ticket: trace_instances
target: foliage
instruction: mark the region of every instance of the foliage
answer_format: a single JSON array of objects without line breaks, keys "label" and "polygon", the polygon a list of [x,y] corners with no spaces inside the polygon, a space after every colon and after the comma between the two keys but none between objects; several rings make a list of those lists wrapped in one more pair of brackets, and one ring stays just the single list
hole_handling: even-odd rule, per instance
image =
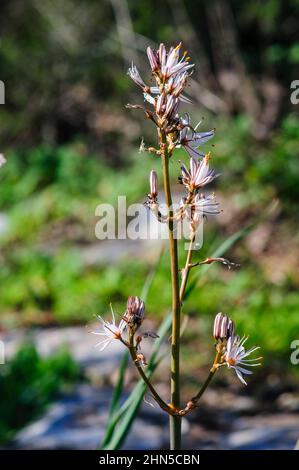
[{"label": "foliage", "polygon": [[0,443],[12,438],[16,431],[25,425],[44,409],[57,395],[65,386],[74,383],[80,376],[79,370],[77,365],[66,350],[62,349],[54,354],[46,358],[40,356],[33,344],[29,343],[25,343],[8,363],[0,367]]}]

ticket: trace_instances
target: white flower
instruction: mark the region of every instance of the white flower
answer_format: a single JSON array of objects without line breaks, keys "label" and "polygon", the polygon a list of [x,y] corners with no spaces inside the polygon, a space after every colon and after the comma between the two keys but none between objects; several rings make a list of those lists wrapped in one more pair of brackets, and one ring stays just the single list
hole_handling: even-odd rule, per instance
[{"label": "white flower", "polygon": [[169,52],[167,53],[166,49],[164,44],[160,44],[158,52],[160,63],[162,76],[167,79],[176,74],[186,72],[194,67],[194,64],[189,64],[189,57],[187,57],[187,52],[184,52],[181,58],[179,60],[179,51],[181,47],[181,43],[174,48],[170,48]]},{"label": "white flower", "polygon": [[192,158],[190,158],[190,169],[189,171],[183,163],[181,169],[182,174],[179,178],[180,182],[191,192],[200,188],[204,186],[214,180],[218,176],[213,169],[209,169],[209,163],[210,157],[206,154],[205,158],[200,161],[196,161]]},{"label": "white flower", "polygon": [[206,196],[202,194],[197,194],[194,199],[194,202],[195,212],[198,216],[200,215],[219,214],[220,212],[219,207],[219,203],[216,202],[215,195],[213,194]]},{"label": "white flower", "polygon": [[[187,113],[184,118],[181,118],[181,124],[183,128],[180,133],[179,140],[177,146],[183,146],[188,153],[190,157],[196,159],[199,157],[203,157],[205,154],[197,150],[199,146],[209,141],[213,137],[215,133],[214,129],[207,132],[203,132],[199,133],[192,129],[190,123],[190,117]],[[199,122],[195,129],[200,124]]]},{"label": "white flower", "polygon": [[234,369],[239,379],[243,384],[248,385],[244,379],[243,374],[248,375],[252,374],[252,371],[246,369],[242,366],[249,367],[256,367],[262,364],[258,361],[262,358],[260,357],[252,359],[245,359],[260,347],[255,346],[251,348],[247,351],[245,351],[244,345],[248,338],[244,336],[240,340],[240,337],[232,335],[228,339],[227,343],[226,352],[224,356],[224,360],[227,366]]},{"label": "white flower", "polygon": [[100,351],[102,351],[114,340],[120,340],[123,332],[126,326],[126,325],[122,320],[118,326],[116,325],[114,312],[111,305],[112,318],[112,322],[108,322],[98,315],[102,327],[102,331],[98,332],[93,332],[91,333],[99,336],[106,337],[94,346],[96,347],[101,346]]}]

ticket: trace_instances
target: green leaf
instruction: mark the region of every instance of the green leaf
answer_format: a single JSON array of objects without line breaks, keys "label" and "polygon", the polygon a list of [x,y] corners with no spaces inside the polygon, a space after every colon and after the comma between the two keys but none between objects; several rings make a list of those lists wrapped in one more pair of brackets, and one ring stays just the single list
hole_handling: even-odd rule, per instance
[{"label": "green leaf", "polygon": [[[131,394],[119,410],[117,414],[113,417],[111,425],[114,431],[111,436],[110,440],[106,442],[102,449],[107,450],[115,450],[120,448],[124,442],[130,430],[143,399],[144,394],[146,390],[146,386],[142,380],[139,380]],[[146,372],[149,379],[151,378],[159,362],[157,358],[158,352],[161,344],[168,331],[170,330],[172,319],[171,313],[169,313],[163,322],[158,332],[159,338],[155,341],[153,351]],[[241,230],[237,232],[228,238],[213,252],[212,257],[218,257],[223,256],[235,243],[243,238],[248,234],[260,223],[261,219],[259,218],[258,220]],[[196,286],[199,278],[203,274],[205,274],[210,267],[210,265],[203,265],[190,284],[185,294],[185,298],[189,295]]]},{"label": "green leaf", "polygon": [[[120,448],[129,432],[139,408],[142,402],[144,394],[146,390],[146,385],[141,378],[119,412],[117,417],[114,421],[119,423],[118,427],[115,426],[116,422],[114,423],[115,431],[110,441],[106,443],[107,444],[101,448],[104,450],[115,450]],[[153,347],[153,351],[146,371],[147,377],[150,379],[159,362],[158,354],[163,340],[171,328],[172,316],[170,312],[161,325],[158,331],[159,338],[156,339]]]},{"label": "green leaf", "polygon": [[106,427],[103,439],[101,443],[101,447],[104,447],[108,443],[111,438],[113,434],[114,429],[113,422],[114,422],[113,418],[119,408],[120,398],[122,393],[125,375],[126,370],[128,363],[129,356],[129,352],[125,351],[120,364],[119,369],[119,374],[117,382],[114,388],[112,399],[110,406],[108,417],[108,424]]},{"label": "green leaf", "polygon": [[[120,364],[119,373],[118,379],[114,389],[111,403],[108,416],[107,424],[100,448],[104,448],[108,444],[113,435],[116,425],[120,418],[127,409],[131,406],[131,402],[126,402],[125,406],[121,408],[119,407],[120,399],[122,393],[126,369],[128,364],[129,355],[128,351],[125,351]],[[164,250],[164,247],[160,253],[158,261],[154,267],[149,272],[142,289],[141,298],[146,301],[152,283],[161,261]]]}]

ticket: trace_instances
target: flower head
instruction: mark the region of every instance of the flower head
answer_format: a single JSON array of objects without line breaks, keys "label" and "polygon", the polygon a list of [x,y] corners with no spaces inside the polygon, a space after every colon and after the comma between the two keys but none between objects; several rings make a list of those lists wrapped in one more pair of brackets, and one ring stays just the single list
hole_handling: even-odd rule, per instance
[{"label": "flower head", "polygon": [[193,205],[194,213],[198,219],[199,216],[200,217],[212,214],[219,214],[220,212],[219,207],[219,203],[216,201],[214,193],[207,196],[206,196],[202,194],[196,194]]},{"label": "flower head", "polygon": [[182,128],[180,132],[178,141],[177,146],[183,146],[188,153],[191,158],[196,159],[200,157],[204,157],[206,155],[198,150],[201,145],[205,143],[214,137],[215,131],[214,129],[210,131],[206,132],[201,132],[201,133],[194,131],[200,123],[199,122],[195,129],[192,128],[190,122],[190,117],[187,113],[181,120],[181,128]]},{"label": "flower head", "polygon": [[218,176],[213,169],[210,169],[209,166],[210,155],[208,153],[201,161],[197,161],[190,157],[190,170],[188,170],[186,166],[182,163],[181,170],[181,175],[179,178],[179,180],[187,189],[190,192],[196,191],[212,181]]},{"label": "flower head", "polygon": [[117,340],[121,340],[125,325],[120,322],[119,326],[117,326],[115,320],[115,314],[111,305],[112,322],[105,320],[100,316],[98,314],[98,317],[101,323],[102,330],[98,332],[93,332],[91,333],[105,338],[95,345],[95,347],[101,346],[100,351],[103,351],[112,341]]},{"label": "flower head", "polygon": [[260,347],[255,346],[246,351],[244,345],[248,338],[244,336],[241,338],[232,334],[227,341],[226,351],[223,357],[224,363],[230,368],[234,369],[239,379],[243,384],[247,385],[243,375],[248,375],[252,374],[252,371],[246,369],[242,366],[249,367],[255,367],[261,365],[260,361],[261,357],[250,359],[245,359]]},{"label": "flower head", "polygon": [[160,69],[161,74],[164,81],[168,79],[174,75],[180,73],[184,73],[188,71],[194,67],[194,64],[189,64],[190,59],[187,55],[187,51],[184,52],[181,58],[180,57],[181,42],[175,47],[171,47],[167,53],[165,44],[160,44],[158,54]]}]

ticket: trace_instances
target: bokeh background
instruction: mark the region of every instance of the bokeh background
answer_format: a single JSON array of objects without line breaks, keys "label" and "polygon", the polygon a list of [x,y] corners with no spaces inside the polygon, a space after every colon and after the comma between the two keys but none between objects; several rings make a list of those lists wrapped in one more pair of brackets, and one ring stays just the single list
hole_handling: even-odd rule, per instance
[{"label": "bokeh background", "polygon": [[[194,102],[189,109],[195,123],[203,117],[202,130],[217,129],[213,144],[204,148],[212,153],[213,165],[222,175],[213,185],[224,213],[205,224],[203,249],[194,256],[199,260],[211,254],[223,241],[245,227],[251,227],[226,255],[242,267],[233,271],[216,265],[198,279],[195,290],[183,306],[186,319],[182,353],[184,398],[194,392],[205,375],[213,354],[211,330],[215,313],[225,311],[237,322],[239,332],[250,335],[250,342],[261,346],[264,361],[245,389],[228,370],[219,375],[198,413],[186,423],[185,446],[223,448],[293,448],[299,435],[298,416],[299,407],[298,366],[291,363],[291,342],[299,338],[299,249],[298,245],[299,151],[299,105],[290,103],[291,81],[299,79],[299,1],[175,0],[161,2],[157,0],[43,0],[2,0],[0,21],[0,79],[5,83],[6,101],[0,108],[0,142],[7,161],[0,174],[0,232],[1,254],[0,285],[0,335],[6,346],[6,364],[0,366],[0,442],[3,446],[91,448],[104,430],[106,411],[116,375],[119,350],[102,357],[94,348],[94,338],[87,332],[97,313],[108,315],[110,301],[117,312],[122,312],[128,295],[140,295],[146,277],[160,259],[148,294],[147,307],[148,322],[154,329],[168,312],[171,298],[167,254],[161,252],[161,245],[127,241],[101,242],[95,238],[95,206],[105,202],[116,204],[118,195],[126,195],[129,203],[143,202],[148,191],[148,173],[153,167],[159,172],[159,160],[151,155],[137,153],[142,136],[150,146],[156,143],[155,131],[139,112],[125,109],[127,102],[142,104],[143,97],[125,72],[133,59],[146,81],[150,80],[145,48],[164,42],[169,46],[181,41],[197,65],[187,92]],[[32,422],[48,418],[56,403],[65,404],[72,400],[74,411],[80,402],[80,420],[76,424],[81,437],[69,435],[69,441],[39,440],[41,435],[60,435],[58,423],[29,437],[22,429]],[[129,444],[137,447],[164,446],[163,435],[153,429],[164,429],[165,423],[157,411],[144,404],[143,418],[149,434],[145,444]],[[183,151],[178,151],[171,167],[174,191],[178,193],[179,159],[188,160]],[[167,366],[155,378],[167,397]],[[124,393],[129,393],[136,380],[135,371],[128,369]],[[61,421],[72,411],[62,407]],[[150,432],[161,439],[152,442]]]}]

